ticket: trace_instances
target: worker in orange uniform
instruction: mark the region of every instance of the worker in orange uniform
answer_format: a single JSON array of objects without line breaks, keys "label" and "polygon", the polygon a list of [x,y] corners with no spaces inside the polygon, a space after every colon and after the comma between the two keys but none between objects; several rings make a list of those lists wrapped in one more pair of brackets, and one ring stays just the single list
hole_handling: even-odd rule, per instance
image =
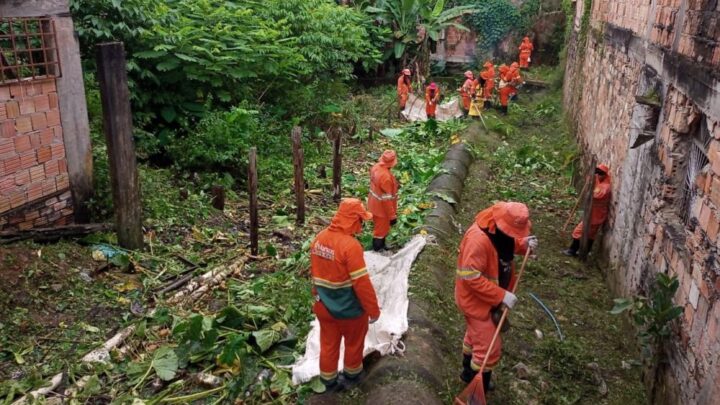
[{"label": "worker in orange uniform", "polygon": [[428,119],[433,118],[431,119],[436,119],[436,113],[437,105],[440,99],[440,92],[437,84],[433,82],[426,89],[425,93],[426,113]]},{"label": "worker in orange uniform", "polygon": [[410,94],[412,90],[411,71],[410,69],[403,69],[399,78],[397,82],[397,90],[399,105],[399,109],[401,113],[404,110]]},{"label": "worker in orange uniform", "polygon": [[[599,164],[595,170],[593,196],[590,220],[590,226],[588,244],[588,253],[592,248],[593,244],[598,231],[607,219],[608,215],[611,196],[611,180],[608,166],[604,164]],[[572,234],[573,239],[570,247],[562,252],[566,255],[576,257],[580,248],[580,240],[582,237],[584,226],[582,220],[575,228]]]},{"label": "worker in orange uniform", "polygon": [[[376,321],[380,315],[376,294],[366,269],[363,248],[355,236],[362,231],[362,221],[372,219],[372,214],[366,211],[361,200],[354,198],[341,200],[338,211],[332,219],[330,226],[319,233],[310,248],[311,271],[313,283],[313,291],[316,301],[313,308],[320,325],[320,376],[328,391],[338,391],[358,382],[363,370],[363,353],[365,337],[368,330],[368,324]],[[340,379],[338,375],[338,364],[341,342],[344,338],[345,347],[344,356],[344,370]]]},{"label": "worker in orange uniform", "polygon": [[[466,331],[463,342],[463,371],[460,378],[467,383],[471,382],[482,365],[499,321],[499,317],[494,317],[491,313],[500,311],[501,303],[511,310],[518,299],[511,291],[515,283],[513,258],[515,254],[524,254],[527,250],[536,251],[538,244],[537,238],[530,235],[531,223],[527,206],[517,202],[499,202],[477,214],[474,222],[466,232],[460,246],[457,266],[455,286],[455,300],[466,321]],[[499,335],[498,339],[489,355],[483,375],[484,389],[488,391],[493,368],[497,365],[501,357],[502,341]]]},{"label": "worker in orange uniform", "polygon": [[465,71],[464,75],[466,79],[463,85],[459,90],[460,94],[462,100],[463,108],[466,114],[469,112],[472,100],[475,91],[474,74],[470,71]]},{"label": "worker in orange uniform", "polygon": [[520,74],[518,63],[514,63],[509,67],[502,65],[499,69],[500,73],[499,94],[500,96],[501,112],[507,116],[509,99],[517,97],[517,88],[522,82],[522,78]]},{"label": "worker in orange uniform", "polygon": [[531,60],[531,54],[534,48],[533,44],[527,36],[523,38],[523,40],[519,48],[519,68],[528,68]]},{"label": "worker in orange uniform", "polygon": [[381,251],[387,249],[386,242],[386,238],[392,226],[396,224],[397,220],[397,208],[399,184],[391,170],[397,163],[396,151],[390,150],[384,151],[379,160],[370,170],[370,183],[368,201],[368,209],[373,215],[373,223],[374,223],[372,247],[374,251]]},{"label": "worker in orange uniform", "polygon": [[485,69],[481,72],[480,72],[479,76],[484,82],[483,92],[484,104],[484,108],[487,109],[491,107],[491,103],[493,90],[495,86],[495,71],[493,63],[487,60],[483,66]]},{"label": "worker in orange uniform", "polygon": [[517,62],[513,62],[510,67],[507,74],[510,78],[509,82],[512,89],[510,93],[510,101],[517,101],[517,88],[524,83],[522,78],[519,64]]}]

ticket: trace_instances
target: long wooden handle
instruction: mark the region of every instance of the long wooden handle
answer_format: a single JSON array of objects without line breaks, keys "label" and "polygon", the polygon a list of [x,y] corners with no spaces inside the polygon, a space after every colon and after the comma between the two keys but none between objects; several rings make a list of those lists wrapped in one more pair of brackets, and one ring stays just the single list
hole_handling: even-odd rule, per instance
[{"label": "long wooden handle", "polygon": [[566,232],[569,224],[572,220],[578,208],[587,188],[589,183],[590,183],[590,179],[586,178],[586,180],[582,190],[579,195],[575,205],[571,212],[570,213],[562,229],[563,232]]},{"label": "long wooden handle", "polygon": [[[455,398],[455,404],[466,404],[471,394],[477,390],[479,384],[482,391],[482,374],[487,364],[487,362],[496,342],[507,316],[509,310],[506,306],[503,310],[501,318],[497,326],[490,344],[486,353],[482,364],[478,372],[468,386],[461,392],[459,396]],[[526,265],[532,249],[528,247],[523,259],[519,273],[511,292],[514,294],[518,287],[525,270]]]}]

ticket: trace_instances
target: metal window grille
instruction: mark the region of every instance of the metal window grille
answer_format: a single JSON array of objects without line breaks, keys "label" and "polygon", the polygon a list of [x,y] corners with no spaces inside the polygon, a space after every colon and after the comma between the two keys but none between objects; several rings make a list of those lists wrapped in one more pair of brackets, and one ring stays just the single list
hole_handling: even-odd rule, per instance
[{"label": "metal window grille", "polygon": [[702,119],[699,128],[694,134],[690,143],[690,147],[681,202],[680,213],[684,224],[689,225],[692,215],[692,211],[698,196],[698,190],[695,181],[698,176],[709,162],[707,155],[708,147],[712,138],[706,125]]},{"label": "metal window grille", "polygon": [[57,43],[55,24],[52,19],[46,17],[42,18],[0,18],[0,83],[62,76]]}]

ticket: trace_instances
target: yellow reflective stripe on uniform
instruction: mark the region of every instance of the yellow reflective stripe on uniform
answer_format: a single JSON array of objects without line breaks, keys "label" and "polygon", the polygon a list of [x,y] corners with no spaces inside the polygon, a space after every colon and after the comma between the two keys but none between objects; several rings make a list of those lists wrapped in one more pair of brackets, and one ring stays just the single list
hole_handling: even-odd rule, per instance
[{"label": "yellow reflective stripe on uniform", "polygon": [[335,282],[323,279],[317,277],[313,277],[313,283],[318,286],[331,289],[337,289],[351,287],[353,282],[349,279],[344,281],[339,282]]},{"label": "yellow reflective stripe on uniform", "polygon": [[367,270],[366,268],[362,268],[355,271],[351,272],[350,273],[351,280],[355,280],[367,274]]},{"label": "yellow reflective stripe on uniform", "polygon": [[490,281],[496,284],[499,282],[496,278],[488,277],[482,272],[478,270],[470,268],[458,268],[456,271],[456,277],[465,280],[470,280],[475,279],[479,277],[484,277]]}]

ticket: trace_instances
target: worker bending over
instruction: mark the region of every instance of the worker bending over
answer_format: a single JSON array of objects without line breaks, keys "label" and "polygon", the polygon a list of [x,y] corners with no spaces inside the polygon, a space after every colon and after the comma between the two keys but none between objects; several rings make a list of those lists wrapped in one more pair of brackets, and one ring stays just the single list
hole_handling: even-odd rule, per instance
[{"label": "worker bending over", "polygon": [[399,106],[399,111],[402,112],[405,108],[410,94],[412,91],[411,69],[403,69],[398,79],[397,84],[397,90]]},{"label": "worker bending over", "polygon": [[[372,219],[372,214],[366,211],[360,199],[351,198],[342,200],[330,226],[319,233],[310,248],[311,269],[315,301],[313,309],[320,324],[320,377],[328,391],[338,391],[358,382],[363,370],[363,353],[365,337],[368,330],[368,323],[373,323],[379,318],[380,312],[375,291],[366,269],[363,248],[355,236],[362,231],[362,221]],[[344,369],[340,380],[338,377],[338,364],[341,342],[344,338]]]},{"label": "worker bending over", "polygon": [[[513,258],[515,254],[523,254],[529,249],[536,251],[538,243],[537,238],[529,235],[531,227],[528,208],[525,204],[514,202],[500,202],[478,213],[473,224],[467,230],[461,243],[457,265],[455,287],[455,300],[466,321],[466,331],[463,342],[463,370],[460,378],[468,384],[474,378],[482,365],[494,334],[499,317],[493,317],[491,313],[498,310],[501,303],[511,310],[518,299],[511,291],[515,283]],[[499,336],[490,353],[482,376],[485,390],[487,393],[493,369],[500,361],[502,345],[501,337]]]},{"label": "worker bending over", "polygon": [[531,61],[531,55],[534,47],[528,36],[525,36],[519,48],[519,68],[528,68]]},{"label": "worker bending over", "polygon": [[397,157],[395,151],[391,150],[385,150],[376,164],[370,169],[370,183],[368,201],[368,209],[373,215],[373,221],[374,225],[372,246],[374,251],[381,251],[387,249],[386,242],[386,238],[389,233],[390,229],[397,221],[397,208],[399,184],[391,170],[397,163]]},{"label": "worker bending over", "polygon": [[[598,231],[605,222],[607,220],[611,195],[611,182],[608,165],[600,164],[595,169],[593,194],[588,242],[588,253],[590,252]],[[577,255],[580,248],[580,240],[583,234],[584,226],[582,220],[575,228],[572,234],[573,239],[569,248],[563,251],[565,255],[573,257]]]},{"label": "worker bending over", "polygon": [[432,82],[425,90],[426,114],[428,119],[436,119],[436,114],[437,104],[439,103],[440,97],[440,91],[436,83]]},{"label": "worker bending over", "polygon": [[513,63],[510,67],[503,65],[499,68],[500,73],[499,94],[500,96],[501,112],[507,116],[509,99],[517,97],[517,87],[523,83],[520,73],[519,66],[517,63]]},{"label": "worker bending over", "polygon": [[483,94],[484,104],[484,109],[489,109],[491,106],[491,102],[493,94],[493,90],[495,86],[495,71],[493,63],[490,61],[486,61],[484,65],[484,70],[480,72],[479,76],[484,82]]}]

